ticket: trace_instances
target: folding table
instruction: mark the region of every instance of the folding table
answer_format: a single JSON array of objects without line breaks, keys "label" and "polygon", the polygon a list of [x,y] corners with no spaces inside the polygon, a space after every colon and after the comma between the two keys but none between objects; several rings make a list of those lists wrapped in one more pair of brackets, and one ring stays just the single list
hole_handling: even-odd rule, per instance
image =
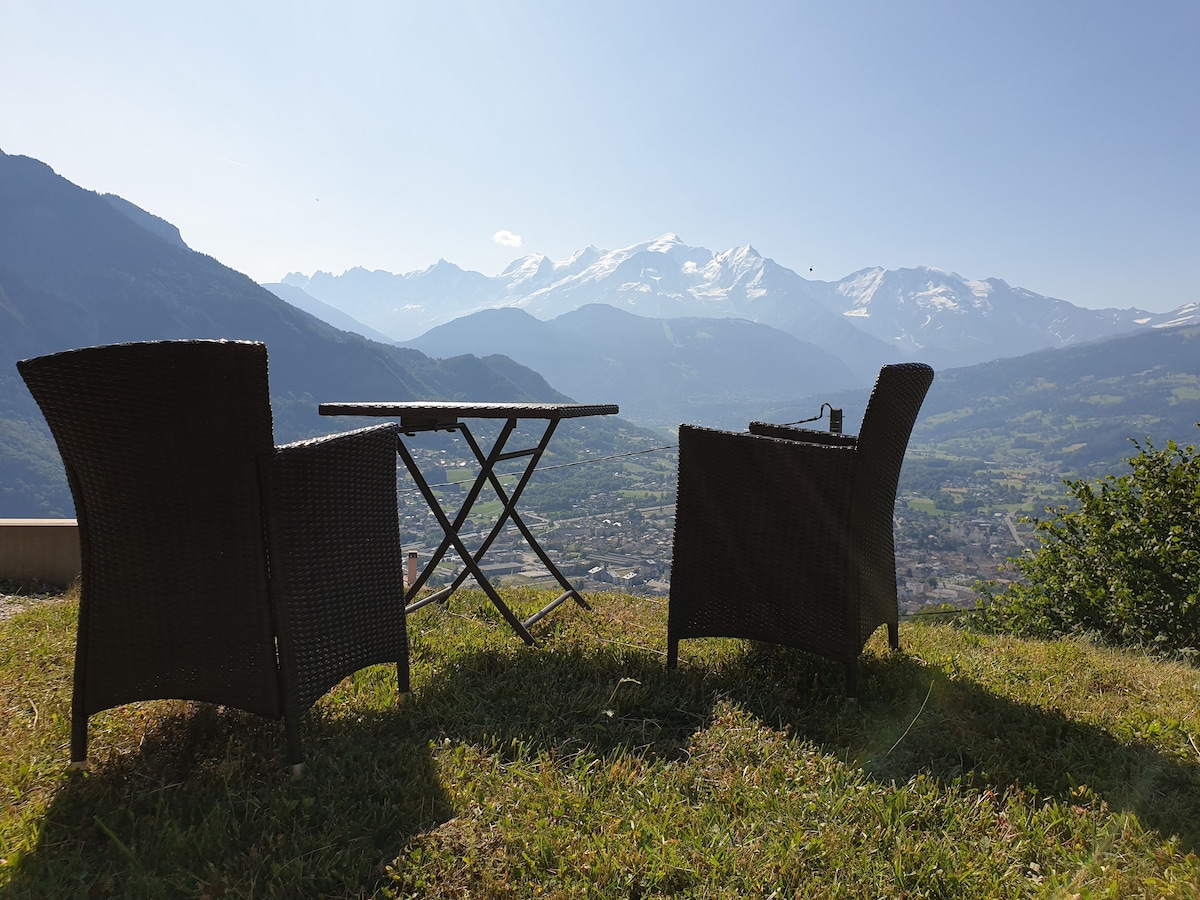
[{"label": "folding table", "polygon": [[[527,629],[570,598],[585,609],[590,608],[537,542],[515,507],[561,419],[616,414],[620,411],[616,404],[447,402],[427,401],[419,402],[350,402],[320,403],[319,414],[399,418],[402,423],[397,452],[443,530],[445,537],[406,594],[407,613],[450,596],[470,574],[516,632],[530,645],[537,644]],[[480,561],[510,520],[564,592],[538,612],[523,621],[512,612],[482,572]],[[481,468],[463,503],[452,521],[434,494],[403,439],[427,431],[456,431],[462,434]],[[466,546],[460,533],[485,484],[490,484],[504,506],[487,536],[473,553]],[[449,585],[419,600],[415,599],[449,548],[453,547],[465,565]],[[506,444],[521,420],[545,420],[545,430],[534,448],[506,451]],[[491,449],[485,455],[464,419],[500,419],[505,421]],[[505,490],[495,472],[496,463],[527,456],[526,465],[511,493]]]}]

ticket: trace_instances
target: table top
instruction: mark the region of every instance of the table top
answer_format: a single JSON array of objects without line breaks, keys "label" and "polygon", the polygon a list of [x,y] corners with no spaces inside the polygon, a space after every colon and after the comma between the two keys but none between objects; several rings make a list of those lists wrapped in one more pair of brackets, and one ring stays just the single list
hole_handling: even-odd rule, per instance
[{"label": "table top", "polygon": [[617,404],[533,403],[433,401],[396,401],[392,402],[332,402],[319,404],[319,414],[332,416],[339,415],[385,417],[399,417],[403,420],[431,420],[444,421],[462,418],[514,418],[556,419],[618,414],[619,408]]}]

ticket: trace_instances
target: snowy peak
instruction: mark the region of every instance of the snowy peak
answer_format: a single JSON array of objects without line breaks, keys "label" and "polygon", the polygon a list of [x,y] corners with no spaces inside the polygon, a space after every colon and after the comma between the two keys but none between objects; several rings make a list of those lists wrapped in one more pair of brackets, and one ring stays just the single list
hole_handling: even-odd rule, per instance
[{"label": "snowy peak", "polygon": [[574,274],[584,270],[602,256],[602,251],[589,244],[588,247],[575,253],[570,259],[563,263],[555,263],[556,269],[560,270],[565,274]]},{"label": "snowy peak", "polygon": [[877,372],[879,364],[905,359],[920,359],[939,367],[964,365],[1100,338],[1144,328],[1200,322],[1200,303],[1164,315],[1137,310],[1090,310],[1012,286],[1000,278],[970,279],[938,267],[864,268],[836,282],[811,281],[759,254],[750,243],[718,252],[687,245],[673,232],[613,251],[589,247],[560,262],[537,253],[515,260],[499,276],[483,276],[443,260],[423,271],[401,275],[355,269],[337,277],[318,272],[306,280],[300,272],[287,275],[286,281],[399,341],[410,340],[436,326],[487,308],[515,307],[545,322],[589,304],[603,304],[647,318],[732,317],[767,324],[840,353],[856,372]]},{"label": "snowy peak", "polygon": [[515,260],[501,273],[501,277],[521,278],[523,273],[525,273],[524,277],[528,277],[528,273],[536,272],[547,259],[543,254],[532,254],[532,255]]},{"label": "snowy peak", "polygon": [[1200,324],[1200,303],[1192,302],[1167,313],[1157,314],[1138,320],[1139,324],[1146,324],[1153,328],[1162,328]]},{"label": "snowy peak", "polygon": [[[897,270],[865,269],[837,282],[833,291],[842,315],[864,331],[912,355],[944,360],[945,364],[964,365],[1102,338],[1159,322],[1161,318],[1135,310],[1089,310],[1021,288],[1014,288],[1000,278],[973,280],[932,266]],[[1199,321],[1183,308],[1167,318],[1172,322]]]},{"label": "snowy peak", "polygon": [[420,272],[419,276],[436,278],[457,277],[463,274],[465,270],[443,258],[433,265],[428,267]]},{"label": "snowy peak", "polygon": [[838,283],[836,290],[838,295],[844,298],[847,306],[844,314],[860,317],[869,317],[911,306],[925,315],[934,311],[945,313],[960,313],[970,310],[985,310],[992,288],[988,283],[967,281],[956,274],[932,267],[921,267],[888,271],[879,268],[863,270]]},{"label": "snowy peak", "polygon": [[554,271],[555,267],[553,262],[543,254],[533,254],[522,259],[517,260],[510,264],[501,274],[500,278],[507,278],[512,286],[520,285],[543,284]]},{"label": "snowy peak", "polygon": [[666,233],[647,245],[647,249],[651,252],[655,252],[668,253],[678,247],[684,247],[683,243],[675,233]]}]

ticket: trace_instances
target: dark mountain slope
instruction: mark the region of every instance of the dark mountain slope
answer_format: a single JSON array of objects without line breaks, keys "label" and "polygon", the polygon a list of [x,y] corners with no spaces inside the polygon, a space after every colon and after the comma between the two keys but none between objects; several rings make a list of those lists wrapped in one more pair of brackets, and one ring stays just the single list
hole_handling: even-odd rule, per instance
[{"label": "dark mountain slope", "polygon": [[398,343],[383,334],[359,322],[348,315],[308,294],[300,288],[284,283],[274,283],[261,285],[290,304],[341,330],[359,335],[380,343],[393,344]]},{"label": "dark mountain slope", "polygon": [[[1129,440],[1149,437],[1159,447],[1171,440],[1184,444],[1200,444],[1200,327],[1187,325],[1148,331],[961,368],[938,371],[913,432],[912,443],[971,458],[1004,461],[1039,460],[1058,467],[1063,475],[1110,471],[1135,450]],[[770,418],[784,422],[814,414],[822,400],[846,407],[846,430],[857,430],[867,392],[840,392],[777,408]]]},{"label": "dark mountain slope", "polygon": [[741,319],[690,317],[665,319],[645,317],[603,304],[589,304],[545,322],[517,308],[486,309],[437,327],[407,345],[435,355],[497,351],[543,374],[577,399],[592,401],[620,400],[623,414],[642,422],[671,427],[684,420],[737,427],[772,404],[816,390],[845,388],[861,381],[834,356],[783,331]]},{"label": "dark mountain slope", "polygon": [[[243,275],[177,241],[151,215],[138,216],[126,205],[73,185],[36,160],[0,153],[0,517],[70,513],[59,463],[40,416],[13,365],[20,358],[88,345],[141,340],[218,338],[260,340],[268,344],[277,441],[333,431],[340,424],[316,415],[319,400],[425,399],[464,397],[491,400],[554,400],[563,398],[535,374],[506,367],[522,384],[480,359],[433,360],[418,351],[387,346],[339,331],[283,301]],[[45,483],[47,459],[57,476],[54,485]]]},{"label": "dark mountain slope", "polygon": [[1170,439],[1186,444],[1200,441],[1196,425],[1200,420],[1200,326],[1187,326],[1146,332],[943,372],[927,403],[925,423],[915,435],[926,442],[991,445],[994,456],[1015,448],[1035,449],[1073,469],[1087,469],[1093,465],[1121,459],[1134,451],[1128,438],[1149,438],[1162,447]]}]

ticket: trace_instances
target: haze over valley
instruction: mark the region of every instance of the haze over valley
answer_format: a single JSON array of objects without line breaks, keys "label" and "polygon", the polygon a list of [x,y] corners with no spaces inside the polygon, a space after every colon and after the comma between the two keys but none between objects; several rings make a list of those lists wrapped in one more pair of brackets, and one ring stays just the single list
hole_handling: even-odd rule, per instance
[{"label": "haze over valley", "polygon": [[620,395],[627,415],[646,425],[671,428],[683,420],[732,427],[767,414],[790,397],[871,385],[880,366],[893,361],[919,360],[945,370],[1046,349],[1068,347],[1117,335],[1200,322],[1200,303],[1186,302],[1165,314],[1137,308],[1094,310],[1011,286],[999,278],[973,280],[929,266],[900,270],[864,269],[833,283],[808,279],[758,254],[750,245],[719,252],[689,246],[673,233],[612,252],[587,247],[560,264],[537,254],[516,260],[497,277],[464,270],[447,261],[404,275],[354,268],[340,275],[291,273],[281,282],[264,285],[282,298],[339,327],[439,356],[504,354],[535,370],[570,396],[594,401]]},{"label": "haze over valley", "polygon": [[[1059,500],[1063,476],[1112,472],[1138,440],[1194,442],[1200,414],[1200,326],[1190,305],[1160,315],[1138,310],[1089,310],[990,280],[970,281],[933,269],[864,272],[831,284],[805,279],[746,249],[720,253],[691,248],[672,235],[610,253],[585,252],[568,268],[526,259],[494,279],[443,264],[408,277],[373,273],[369,279],[408,290],[406,305],[446,320],[399,347],[380,331],[363,338],[351,313],[398,307],[385,296],[353,305],[328,293],[323,301],[294,283],[271,286],[295,305],[187,245],[173,224],[120,198],[78,188],[35,159],[0,153],[0,517],[71,516],[73,508],[54,445],[13,364],[20,358],[94,343],[179,338],[262,339],[269,348],[276,439],[281,442],[353,425],[316,416],[321,400],[466,399],[619,403],[623,416],[563,425],[523,502],[545,545],[585,584],[654,592],[668,590],[675,465],[673,430],[682,420],[741,429],[752,418],[789,422],[813,417],[825,402],[845,409],[845,430],[855,432],[877,365],[896,359],[977,354],[973,365],[940,368],[915,427],[897,504],[897,553],[907,611],[942,602],[968,602],[975,578],[987,577],[1029,537],[1019,519]],[[443,491],[453,494],[467,473],[465,447],[437,437],[415,451]],[[400,499],[406,546],[424,554],[435,544],[439,528],[420,498],[402,483]],[[521,549],[498,546],[489,557],[496,578],[521,580],[529,563]],[[323,279],[343,291],[363,275],[347,272],[346,281]]]}]

